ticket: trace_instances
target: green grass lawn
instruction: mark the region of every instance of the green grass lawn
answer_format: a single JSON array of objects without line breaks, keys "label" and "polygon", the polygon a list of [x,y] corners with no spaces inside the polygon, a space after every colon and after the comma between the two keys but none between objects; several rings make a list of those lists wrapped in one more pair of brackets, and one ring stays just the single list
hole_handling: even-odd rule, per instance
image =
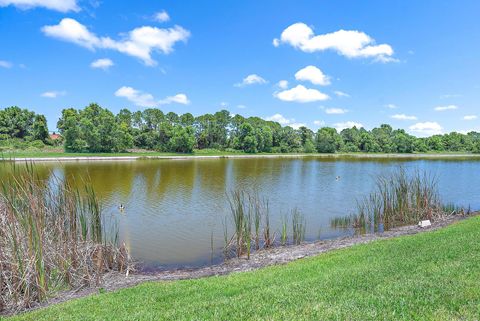
[{"label": "green grass lawn", "polygon": [[480,315],[480,217],[474,217],[441,230],[356,246],[293,262],[287,265],[271,267],[251,272],[193,280],[165,282],[152,282],[111,293],[100,294],[54,306],[15,317],[18,320],[157,320],[161,319],[178,320],[282,320],[326,320],[367,320],[371,319],[406,320],[478,320]]}]

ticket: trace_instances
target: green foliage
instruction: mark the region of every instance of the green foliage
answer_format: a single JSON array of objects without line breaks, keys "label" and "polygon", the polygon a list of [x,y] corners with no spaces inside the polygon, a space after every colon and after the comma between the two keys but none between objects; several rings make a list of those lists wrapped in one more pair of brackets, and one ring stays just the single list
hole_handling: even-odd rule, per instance
[{"label": "green foliage", "polygon": [[[191,153],[195,150],[239,151],[249,153],[352,153],[361,152],[366,153],[467,152],[480,153],[480,134],[475,132],[464,134],[454,132],[443,135],[436,135],[426,138],[418,138],[401,129],[394,130],[390,125],[384,124],[369,131],[363,128],[347,128],[338,133],[335,128],[327,127],[320,128],[316,133],[304,126],[297,129],[257,117],[246,118],[240,115],[231,115],[226,109],[212,114],[206,114],[195,117],[190,113],[179,115],[173,112],[165,113],[157,108],[149,108],[142,111],[132,112],[123,108],[117,115],[93,103],[81,110],[71,108],[63,110],[57,126],[62,136],[60,140],[49,140],[46,117],[18,107],[10,107],[0,111],[0,146],[4,149],[25,149],[31,147],[29,143],[36,140],[48,145],[63,144],[65,152],[102,153],[126,152],[131,149],[152,150],[163,152]],[[41,146],[35,142],[35,147]]]},{"label": "green foliage", "polygon": [[316,145],[318,153],[334,153],[340,150],[343,144],[342,137],[337,133],[336,129],[328,127],[324,127],[319,129],[316,136]]},{"label": "green foliage", "polygon": [[0,110],[0,134],[3,139],[11,139],[40,140],[47,143],[48,131],[45,116],[41,115],[37,115],[33,112],[29,111],[26,109],[22,109],[16,106],[13,106]]}]

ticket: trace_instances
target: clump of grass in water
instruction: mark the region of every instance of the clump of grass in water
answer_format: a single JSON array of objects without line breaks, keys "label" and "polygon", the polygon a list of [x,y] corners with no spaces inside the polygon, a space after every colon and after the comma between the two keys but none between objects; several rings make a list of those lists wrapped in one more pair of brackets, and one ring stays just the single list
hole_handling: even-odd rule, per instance
[{"label": "clump of grass in water", "polygon": [[331,227],[352,227],[361,232],[371,232],[387,230],[398,226],[415,224],[422,220],[435,220],[450,214],[455,213],[455,210],[451,211],[444,206],[440,199],[437,178],[425,172],[416,171],[410,175],[407,174],[404,168],[400,168],[398,171],[386,176],[381,176],[377,179],[374,191],[369,195],[363,199],[357,202],[357,212],[356,214],[331,220]]},{"label": "clump of grass in water", "polygon": [[287,244],[288,238],[287,224],[288,224],[286,215],[282,219],[281,233],[281,237],[280,241],[282,246],[284,246]]},{"label": "clump of grass in water", "polygon": [[303,242],[305,238],[306,222],[304,217],[296,207],[292,212],[292,235],[293,243],[296,245],[302,244],[300,243]]},{"label": "clump of grass in water", "polygon": [[[248,193],[242,190],[234,190],[227,197],[230,207],[231,218],[233,223],[234,232],[231,238],[228,235],[227,219],[223,222],[224,228],[225,255],[227,258],[233,250],[238,258],[247,253],[247,258],[249,258],[253,246],[256,250],[262,248],[260,232],[262,230],[263,240],[263,247],[267,248],[272,246],[274,242],[274,233],[272,234],[270,225],[268,200],[262,198],[256,193]],[[261,224],[263,219],[264,223],[263,230]]]},{"label": "clump of grass in water", "polygon": [[49,184],[36,177],[33,164],[27,164],[23,171],[14,164],[12,174],[0,183],[0,309],[18,310],[32,305],[43,300],[56,289],[77,288],[100,282],[100,274],[110,270],[122,271],[129,268],[129,257],[125,246],[118,246],[118,232],[113,234],[113,240],[107,239],[100,205],[94,191],[89,186],[83,193],[57,178],[55,184]]}]

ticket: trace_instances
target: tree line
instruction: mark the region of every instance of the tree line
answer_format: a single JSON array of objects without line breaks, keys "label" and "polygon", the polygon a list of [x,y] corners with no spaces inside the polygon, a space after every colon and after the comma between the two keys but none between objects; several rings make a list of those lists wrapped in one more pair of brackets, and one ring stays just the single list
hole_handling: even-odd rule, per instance
[{"label": "tree line", "polygon": [[153,150],[164,152],[190,153],[197,149],[210,149],[226,151],[241,151],[249,153],[325,153],[348,152],[383,153],[445,152],[469,152],[480,153],[480,133],[474,132],[463,134],[455,132],[423,138],[416,137],[401,129],[394,129],[386,123],[369,131],[363,128],[348,128],[338,132],[335,128],[323,127],[316,132],[306,127],[296,129],[257,117],[244,117],[240,115],[232,115],[224,109],[213,114],[206,114],[195,117],[190,113],[179,115],[173,112],[165,113],[159,109],[153,108],[133,112],[124,108],[116,115],[107,109],[93,103],[83,109],[68,108],[64,110],[56,125],[61,135],[60,140],[50,138],[45,116],[14,106],[0,110],[0,146],[18,145],[24,142],[36,147],[61,143],[67,152],[121,152],[133,149]]}]

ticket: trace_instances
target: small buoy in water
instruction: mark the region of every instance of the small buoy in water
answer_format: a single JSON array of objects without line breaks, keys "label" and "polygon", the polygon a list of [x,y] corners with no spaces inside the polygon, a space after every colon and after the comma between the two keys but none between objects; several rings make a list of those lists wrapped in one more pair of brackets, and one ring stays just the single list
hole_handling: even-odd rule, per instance
[{"label": "small buoy in water", "polygon": [[125,208],[123,204],[120,204],[118,208],[119,208],[119,210],[123,211]]},{"label": "small buoy in water", "polygon": [[336,176],[336,179],[337,181],[340,180],[340,176]]}]

